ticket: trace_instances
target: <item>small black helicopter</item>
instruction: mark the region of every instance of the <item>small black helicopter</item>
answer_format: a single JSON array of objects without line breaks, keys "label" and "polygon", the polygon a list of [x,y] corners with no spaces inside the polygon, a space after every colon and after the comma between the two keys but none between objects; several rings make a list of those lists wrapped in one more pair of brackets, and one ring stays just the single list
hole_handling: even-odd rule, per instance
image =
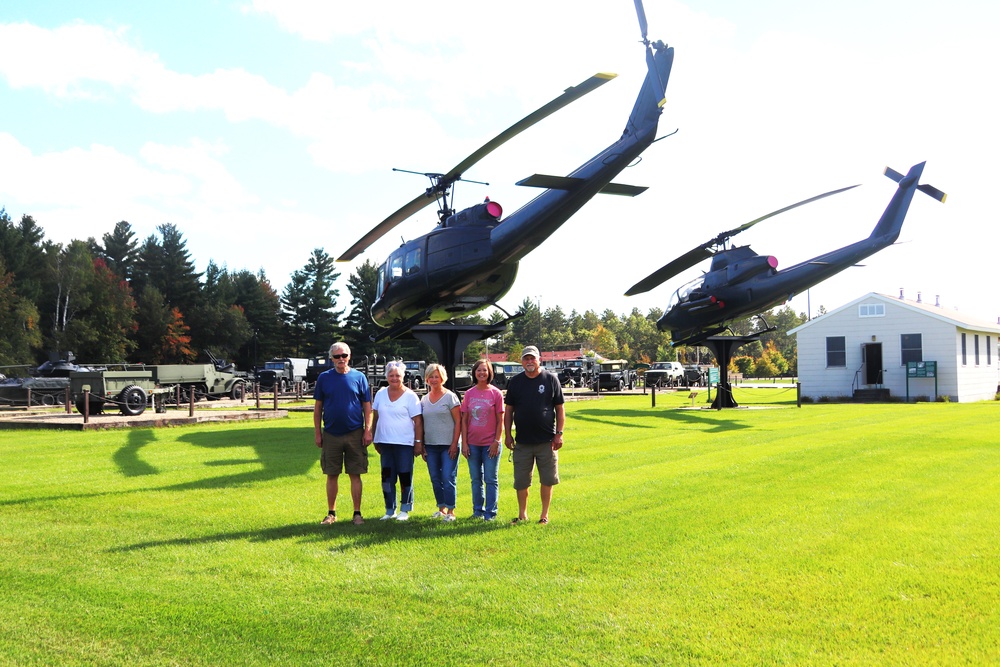
[{"label": "small black helicopter", "polygon": [[729,238],[770,217],[810,202],[857,187],[853,186],[828,192],[773,212],[734,229],[722,233],[671,262],[633,286],[626,292],[627,296],[644,293],[708,257],[713,258],[709,271],[677,289],[656,326],[662,331],[671,330],[672,345],[694,345],[726,330],[728,323],[743,317],[762,313],[790,299],[796,294],[838,273],[895,242],[915,191],[919,190],[942,202],[947,198],[944,192],[919,182],[925,163],[913,165],[905,176],[889,168],[883,173],[898,183],[897,189],[875,228],[868,238],[779,271],[775,257],[759,255],[746,246],[725,248]]},{"label": "small black helicopter", "polygon": [[614,78],[612,74],[598,74],[581,83],[511,126],[446,173],[425,173],[432,186],[380,223],[339,257],[337,261],[350,261],[399,223],[440,199],[438,227],[423,236],[403,243],[379,268],[377,294],[371,313],[374,322],[388,329],[376,338],[397,337],[421,323],[438,323],[474,313],[494,304],[509,291],[515,279],[519,260],[544,241],[597,193],[635,196],[647,188],[613,183],[612,179],[635,161],[654,140],[673,61],[673,48],[647,39],[647,24],[641,0],[634,0],[646,53],[647,73],[624,131],[620,138],[567,176],[535,175],[519,181],[517,185],[545,188],[544,192],[501,221],[502,207],[497,202],[487,201],[455,213],[452,208],[453,186],[469,168],[505,142],[537,122]]}]

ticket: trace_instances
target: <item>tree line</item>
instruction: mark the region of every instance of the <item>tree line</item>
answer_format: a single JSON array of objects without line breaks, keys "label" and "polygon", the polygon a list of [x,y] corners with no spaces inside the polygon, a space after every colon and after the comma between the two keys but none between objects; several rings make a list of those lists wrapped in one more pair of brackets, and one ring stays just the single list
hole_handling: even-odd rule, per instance
[{"label": "tree line", "polygon": [[[381,329],[370,319],[369,311],[376,298],[377,266],[368,260],[347,278],[348,300],[334,286],[340,275],[332,258],[321,248],[315,248],[279,294],[262,269],[231,271],[211,258],[204,273],[198,273],[180,229],[170,222],[158,226],[155,233],[140,241],[128,222],[120,221],[99,239],[92,237],[63,244],[45,240],[44,231],[29,214],[15,222],[0,208],[0,366],[36,364],[73,353],[78,363],[187,363],[207,359],[206,350],[247,370],[271,358],[324,356],[333,340],[347,340],[358,363],[366,356],[433,360],[433,351],[415,340],[370,341]],[[577,350],[637,364],[661,360],[706,363],[711,357],[707,349],[671,348],[669,334],[656,329],[661,309],[617,315],[612,309],[564,312],[558,305],[543,310],[527,298],[499,337],[471,345],[465,355],[469,361],[488,351],[518,357],[522,347],[531,343],[547,350]],[[767,319],[777,330],[762,335],[761,342],[742,347],[733,369],[748,375],[766,376],[795,373],[795,340],[783,332],[806,321],[787,306],[771,312]],[[760,321],[748,318],[732,325],[736,334],[756,333]],[[498,323],[507,317],[494,311],[487,320],[479,314],[459,321],[463,323]]]}]

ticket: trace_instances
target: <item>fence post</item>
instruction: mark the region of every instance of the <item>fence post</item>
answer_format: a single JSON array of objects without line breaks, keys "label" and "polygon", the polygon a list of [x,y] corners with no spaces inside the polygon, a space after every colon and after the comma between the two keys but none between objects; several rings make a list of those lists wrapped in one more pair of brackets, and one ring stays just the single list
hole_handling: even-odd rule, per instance
[{"label": "fence post", "polygon": [[72,414],[71,403],[70,389],[68,386],[65,390],[65,406],[66,414]]},{"label": "fence post", "polygon": [[84,424],[89,424],[89,398],[90,392],[86,388],[84,391],[84,410],[83,414],[84,418]]},{"label": "fence post", "polygon": [[655,408],[656,406],[656,386],[654,385],[651,389],[651,403],[652,401],[651,407]]},{"label": "fence post", "polygon": [[801,382],[797,382],[796,384],[797,398],[797,407],[801,408]]},{"label": "fence post", "polygon": [[195,390],[194,385],[191,385],[189,392],[189,417],[193,417],[195,398]]}]

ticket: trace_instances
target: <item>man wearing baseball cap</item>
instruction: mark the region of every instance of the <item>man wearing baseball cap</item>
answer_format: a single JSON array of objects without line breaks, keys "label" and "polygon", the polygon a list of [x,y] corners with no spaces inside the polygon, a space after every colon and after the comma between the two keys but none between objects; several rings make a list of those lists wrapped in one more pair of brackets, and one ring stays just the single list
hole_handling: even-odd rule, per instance
[{"label": "man wearing baseball cap", "polygon": [[538,347],[528,346],[523,349],[521,360],[524,371],[509,380],[505,400],[507,407],[504,417],[507,447],[513,451],[514,485],[518,497],[519,515],[511,522],[516,524],[527,520],[528,490],[532,482],[533,469],[537,466],[540,484],[541,511],[539,524],[547,524],[553,486],[559,483],[558,468],[558,450],[563,446],[563,429],[565,421],[564,400],[558,377],[541,368]]}]

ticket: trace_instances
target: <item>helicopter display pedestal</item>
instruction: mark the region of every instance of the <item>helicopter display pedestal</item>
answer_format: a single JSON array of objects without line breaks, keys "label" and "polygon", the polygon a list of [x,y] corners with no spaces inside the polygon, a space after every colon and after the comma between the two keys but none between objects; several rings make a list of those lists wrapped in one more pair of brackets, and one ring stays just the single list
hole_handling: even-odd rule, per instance
[{"label": "helicopter display pedestal", "polygon": [[473,324],[453,325],[417,325],[411,331],[411,335],[418,340],[430,346],[437,356],[440,363],[444,366],[449,378],[446,386],[453,388],[455,366],[461,362],[463,354],[468,345],[477,340],[481,340],[499,335],[506,329],[506,322],[497,324],[477,325]]},{"label": "helicopter display pedestal", "polygon": [[745,344],[758,341],[760,337],[759,334],[747,336],[710,336],[700,343],[711,349],[719,365],[719,379],[716,396],[712,404],[712,409],[734,408],[739,407],[732,394],[732,389],[728,377],[728,369],[732,356],[733,351]]}]

